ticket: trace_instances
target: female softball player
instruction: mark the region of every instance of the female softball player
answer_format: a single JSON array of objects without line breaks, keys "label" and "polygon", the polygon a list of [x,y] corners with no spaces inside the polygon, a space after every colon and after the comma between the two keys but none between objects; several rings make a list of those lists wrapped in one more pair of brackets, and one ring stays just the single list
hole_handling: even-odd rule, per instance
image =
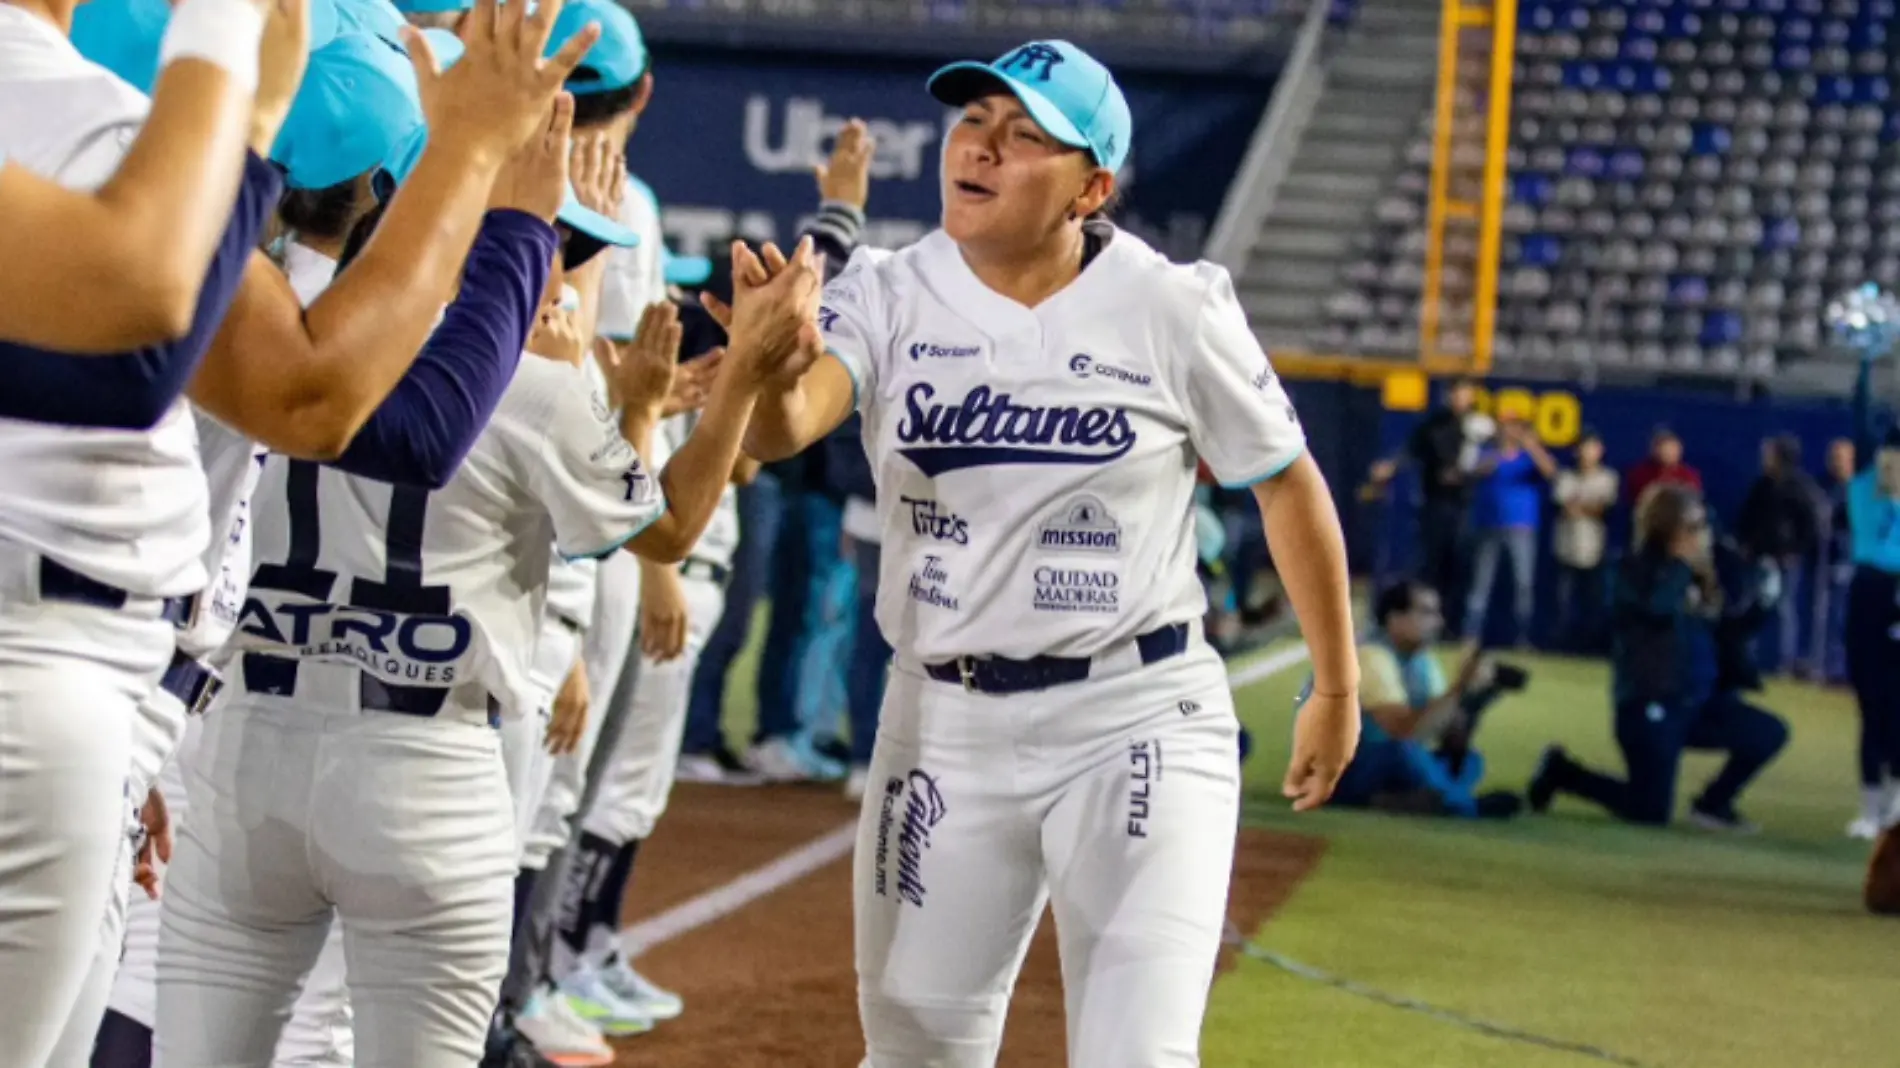
[{"label": "female softball player", "polygon": [[1848,506],[1853,572],[1849,587],[1844,632],[1849,680],[1857,700],[1861,723],[1858,757],[1862,800],[1861,813],[1847,828],[1851,837],[1871,840],[1900,820],[1900,667],[1895,664],[1895,624],[1900,621],[1900,428],[1889,428],[1884,437],[1876,436],[1872,396],[1872,362],[1862,361],[1854,395],[1859,470],[1848,486]]},{"label": "female softball player", "polygon": [[[8,154],[32,159],[31,131],[0,118],[0,206],[12,248],[34,248],[35,255],[0,257],[0,338],[65,350],[107,353],[174,340],[187,332],[238,187],[254,108],[281,115],[298,80],[272,80],[271,95],[255,101],[259,42],[270,5],[256,0],[188,0],[180,5],[148,115],[115,171],[94,191],[63,187]],[[29,74],[30,14],[18,8],[0,13],[0,52],[10,68]],[[71,315],[71,295],[85,291],[87,315]],[[14,87],[7,96],[27,104],[29,92]]]},{"label": "female softball player", "polygon": [[827,356],[762,400],[747,450],[766,462],[797,452],[859,409],[876,478],[883,539],[878,620],[896,650],[860,822],[855,863],[856,953],[869,1066],[992,1065],[1010,991],[1044,901],[1053,901],[1063,961],[1072,1065],[1193,1063],[1221,935],[1240,793],[1236,719],[1221,662],[1198,631],[1206,600],[1196,576],[1191,496],[1199,457],[1228,485],[1252,487],[1283,574],[1313,655],[1317,697],[1301,711],[1284,791],[1301,811],[1323,804],[1355,748],[1357,672],[1342,537],[1329,495],[1289,402],[1219,267],[1172,265],[1135,237],[1092,217],[1111,200],[1132,132],[1128,107],[1110,72],[1069,42],[1028,43],[991,64],[956,63],[932,77],[933,96],[962,111],[943,148],[943,228],[895,255],[862,250],[826,290],[818,315]]}]

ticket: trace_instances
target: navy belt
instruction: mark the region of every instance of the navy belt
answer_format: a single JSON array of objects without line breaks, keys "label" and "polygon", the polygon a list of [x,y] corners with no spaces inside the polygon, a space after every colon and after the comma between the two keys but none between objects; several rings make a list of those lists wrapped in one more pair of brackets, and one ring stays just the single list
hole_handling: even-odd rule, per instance
[{"label": "navy belt", "polygon": [[[952,661],[923,666],[926,673],[933,680],[962,685],[967,691],[992,695],[1005,695],[1046,689],[1087,679],[1095,662],[1093,658],[1042,656],[1021,660],[998,657],[965,656]],[[1143,667],[1180,655],[1188,649],[1191,628],[1185,622],[1162,627],[1135,638]]]},{"label": "navy belt", "polygon": [[[359,677],[359,698],[362,709],[428,718],[437,715],[446,703],[449,692],[447,688],[407,686],[386,683],[364,672]],[[487,700],[488,725],[498,729],[502,718],[500,702],[491,695]]]},{"label": "navy belt", "polygon": [[[40,559],[39,578],[41,599],[85,605],[110,610],[121,610],[138,597],[125,590],[86,576],[42,555]],[[189,596],[160,599],[160,618],[180,627],[190,618],[192,600]]]},{"label": "navy belt", "polygon": [[216,671],[180,651],[174,653],[171,663],[160,680],[160,688],[178,699],[190,715],[202,713],[222,686],[222,680]]},{"label": "navy belt", "polygon": [[730,580],[731,572],[728,567],[706,559],[689,557],[679,566],[681,575],[688,578],[705,579],[723,587]]}]

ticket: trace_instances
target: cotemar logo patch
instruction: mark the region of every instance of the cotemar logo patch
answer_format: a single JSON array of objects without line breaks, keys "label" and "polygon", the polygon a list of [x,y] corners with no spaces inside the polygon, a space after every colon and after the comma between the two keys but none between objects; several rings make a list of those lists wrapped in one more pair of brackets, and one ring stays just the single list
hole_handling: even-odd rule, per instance
[{"label": "cotemar logo patch", "polygon": [[1077,353],[1071,357],[1068,364],[1070,370],[1078,379],[1103,378],[1139,387],[1152,386],[1152,376],[1146,373],[1132,371],[1100,361],[1090,355]]},{"label": "cotemar logo patch", "polygon": [[933,403],[938,391],[929,383],[915,383],[905,392],[905,412],[896,429],[900,453],[931,478],[950,471],[979,467],[1024,464],[1105,464],[1127,454],[1138,440],[1125,408],[1028,405],[1017,403],[1009,393],[995,393],[987,386],[978,386],[953,403]]}]

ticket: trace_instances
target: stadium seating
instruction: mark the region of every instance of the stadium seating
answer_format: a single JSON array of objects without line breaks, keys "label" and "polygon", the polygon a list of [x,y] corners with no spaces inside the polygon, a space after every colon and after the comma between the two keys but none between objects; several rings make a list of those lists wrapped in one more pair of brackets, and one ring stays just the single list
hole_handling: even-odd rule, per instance
[{"label": "stadium seating", "polygon": [[[1896,0],[1530,0],[1520,9],[1495,354],[1504,363],[1624,365],[1675,371],[1765,375],[1779,362],[1812,354],[1821,343],[1821,313],[1829,297],[1868,278],[1900,285],[1900,167],[1895,166],[1900,117],[1890,96],[1900,59],[1887,40]],[[1327,305],[1328,341],[1350,351],[1415,353],[1431,157],[1430,114],[1422,118],[1397,185],[1379,202],[1375,224]],[[1470,233],[1448,235],[1444,351],[1470,344]],[[1454,169],[1480,168],[1482,66],[1470,65],[1458,77],[1466,127],[1455,132]]]}]

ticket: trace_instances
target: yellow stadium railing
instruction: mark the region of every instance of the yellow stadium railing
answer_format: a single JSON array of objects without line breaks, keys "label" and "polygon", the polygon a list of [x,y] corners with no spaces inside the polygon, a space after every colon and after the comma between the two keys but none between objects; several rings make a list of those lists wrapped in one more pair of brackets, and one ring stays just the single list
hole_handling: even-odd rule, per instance
[{"label": "yellow stadium railing", "polygon": [[[1432,167],[1420,319],[1420,362],[1432,363],[1454,360],[1466,371],[1482,374],[1490,369],[1495,328],[1516,20],[1516,0],[1490,0],[1486,3],[1445,0],[1441,24],[1439,66],[1435,91]],[[1447,245],[1466,251],[1459,271],[1447,278]],[[1468,334],[1468,345],[1448,346],[1447,318],[1454,319],[1453,328]],[[1453,229],[1463,240],[1446,241]]]}]

